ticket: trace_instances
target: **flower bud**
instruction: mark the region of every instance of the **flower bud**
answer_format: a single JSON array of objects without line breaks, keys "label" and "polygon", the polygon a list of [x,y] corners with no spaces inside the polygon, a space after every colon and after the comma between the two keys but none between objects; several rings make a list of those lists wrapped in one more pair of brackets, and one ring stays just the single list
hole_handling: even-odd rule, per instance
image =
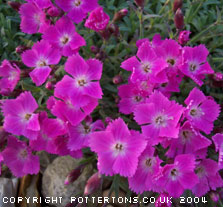
[{"label": "flower bud", "polygon": [[182,31],[181,31],[179,35],[178,41],[181,45],[185,45],[189,40],[189,36],[191,32],[186,30]]},{"label": "flower bud", "polygon": [[20,46],[17,46],[15,50],[17,52],[15,53],[21,54],[26,50],[29,48],[23,45],[18,45]]},{"label": "flower bud", "polygon": [[214,79],[214,80],[218,81],[222,81],[223,79],[223,73],[219,72],[216,72],[213,77]]},{"label": "flower bud", "polygon": [[184,17],[182,12],[180,8],[178,9],[177,10],[175,14],[174,20],[176,28],[180,30],[184,27]]},{"label": "flower bud", "polygon": [[45,88],[49,90],[53,90],[54,86],[52,82],[50,81],[48,81],[45,86]]},{"label": "flower bud", "polygon": [[117,12],[115,14],[112,21],[115,22],[120,20],[128,14],[128,10],[127,9],[124,9],[120,10]]},{"label": "flower bud", "polygon": [[99,172],[98,172],[94,174],[88,179],[88,180],[84,190],[84,195],[86,195],[84,196],[89,195],[93,193],[99,189],[101,185],[102,181],[102,178]]},{"label": "flower bud", "polygon": [[219,194],[216,192],[213,191],[209,193],[211,200],[215,202],[218,202],[219,198]]},{"label": "flower bud", "polygon": [[68,185],[72,183],[77,180],[77,179],[81,174],[82,170],[84,166],[85,165],[81,165],[79,166],[70,172],[66,178],[64,182],[65,185]]},{"label": "flower bud", "polygon": [[105,123],[108,124],[112,122],[112,118],[110,117],[106,117],[105,119]]},{"label": "flower bud", "polygon": [[173,9],[174,13],[180,8],[181,10],[183,3],[183,1],[181,0],[174,0],[173,5]]},{"label": "flower bud", "polygon": [[121,75],[117,75],[113,77],[113,82],[115,85],[119,84],[123,82],[122,76]]},{"label": "flower bud", "polygon": [[20,8],[20,7],[22,4],[18,2],[10,1],[7,2],[9,6],[13,9],[18,12]]},{"label": "flower bud", "polygon": [[90,47],[91,52],[95,54],[97,54],[99,52],[99,48],[93,45]]},{"label": "flower bud", "polygon": [[144,0],[135,0],[135,3],[140,7],[144,7]]}]

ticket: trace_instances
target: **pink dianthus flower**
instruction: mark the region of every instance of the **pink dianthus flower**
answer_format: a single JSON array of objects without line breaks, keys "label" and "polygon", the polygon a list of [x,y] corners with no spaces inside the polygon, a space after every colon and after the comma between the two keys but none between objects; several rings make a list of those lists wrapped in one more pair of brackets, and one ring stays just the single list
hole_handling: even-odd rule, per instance
[{"label": "pink dianthus flower", "polygon": [[87,13],[93,10],[98,7],[98,0],[56,0],[56,4],[62,9],[66,12],[67,12],[68,17],[76,23],[78,24],[79,23],[87,16]]},{"label": "pink dianthus flower", "polygon": [[190,122],[192,126],[208,134],[212,131],[213,127],[213,123],[217,118],[218,117],[220,112],[220,108],[218,104],[213,100],[207,97],[203,94],[203,92],[196,88],[194,88],[190,93],[186,100],[185,101],[186,106],[187,104],[187,108],[185,111],[185,115],[186,117]]},{"label": "pink dianthus flower", "polygon": [[42,9],[38,7],[35,3],[31,2],[23,4],[22,5],[20,8],[19,12],[21,16],[21,22],[20,27],[23,33],[33,34],[38,32],[41,33],[45,31],[45,30],[50,24],[49,20],[46,19],[46,16]]},{"label": "pink dianthus flower", "polygon": [[209,53],[205,46],[204,45],[200,45],[193,48],[191,47],[184,47],[182,51],[182,64],[180,67],[181,72],[185,75],[189,77],[196,83],[200,86],[204,83],[201,81],[205,78],[205,74],[213,74],[214,72],[213,70],[207,61],[207,57]]},{"label": "pink dianthus flower", "polygon": [[62,50],[61,51],[63,56],[70,56],[74,54],[78,51],[80,47],[86,45],[86,43],[83,37],[78,34],[75,30],[75,27],[71,20],[67,17],[62,17],[56,22],[54,26],[50,26],[44,33],[43,35],[43,39],[47,41],[53,45],[53,48]]},{"label": "pink dianthus flower", "polygon": [[175,157],[175,159],[174,164],[168,164],[164,166],[161,170],[161,176],[157,177],[157,185],[158,185],[165,190],[164,191],[168,192],[169,195],[173,197],[180,197],[183,193],[185,189],[192,189],[198,182],[198,178],[194,171],[195,169],[195,160],[194,156],[189,154],[184,154],[186,155],[179,155]]},{"label": "pink dianthus flower", "polygon": [[34,67],[34,70],[29,74],[33,82],[38,86],[42,85],[47,79],[51,71],[50,65],[58,64],[60,60],[61,56],[60,52],[59,50],[54,48],[46,41],[45,40],[41,40],[41,41],[34,44],[32,48],[33,49],[27,50],[22,54],[22,60],[25,65],[29,67]]},{"label": "pink dianthus flower", "polygon": [[17,84],[20,79],[20,72],[21,72],[19,68],[18,68],[16,64],[11,64],[8,60],[4,60],[2,63],[2,65],[0,67],[0,78],[1,76],[0,83],[0,94],[5,95],[9,95],[9,93],[13,91]]},{"label": "pink dianthus flower", "polygon": [[109,123],[105,131],[96,132],[92,133],[90,140],[90,146],[91,150],[97,153],[98,157],[98,169],[101,174],[110,175],[119,174],[122,176],[129,177],[133,176],[137,168],[138,158],[145,148],[147,143],[144,138],[139,132],[133,131],[129,131],[128,127],[121,118],[119,118]]},{"label": "pink dianthus flower", "polygon": [[155,91],[149,98],[147,102],[148,103],[142,104],[137,106],[134,112],[134,118],[139,125],[141,125],[143,134],[150,140],[151,144],[157,144],[159,136],[160,137],[165,137],[178,138],[179,130],[179,128],[178,123],[184,110],[184,108],[180,105],[173,101],[168,100],[163,94],[157,91]]},{"label": "pink dianthus flower", "polygon": [[27,174],[36,174],[39,172],[40,166],[39,161],[39,157],[33,155],[31,149],[27,147],[26,143],[19,140],[15,137],[9,135],[8,140],[7,146],[5,149],[2,153],[2,155],[4,160],[4,164],[7,165],[12,172],[14,176],[19,177],[21,177]]},{"label": "pink dianthus flower", "polygon": [[210,190],[216,190],[216,188],[221,187],[223,187],[223,181],[218,171],[219,170],[217,162],[213,161],[215,160],[208,159],[204,159],[197,165],[195,171],[199,179],[199,182],[193,187],[192,191],[195,195],[200,197],[204,195]]},{"label": "pink dianthus flower", "polygon": [[40,129],[39,121],[38,116],[40,115],[33,112],[39,107],[36,101],[30,92],[23,92],[15,99],[10,99],[4,100],[4,101],[1,107],[4,117],[4,122],[3,126],[5,130],[6,131],[13,134],[18,136],[22,135],[32,140],[37,138],[38,134],[38,132]]}]

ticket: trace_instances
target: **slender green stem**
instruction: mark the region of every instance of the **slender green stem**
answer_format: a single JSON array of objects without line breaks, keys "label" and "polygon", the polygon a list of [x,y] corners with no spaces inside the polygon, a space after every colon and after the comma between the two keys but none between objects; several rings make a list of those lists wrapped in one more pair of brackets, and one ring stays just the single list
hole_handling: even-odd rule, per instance
[{"label": "slender green stem", "polygon": [[144,35],[143,20],[143,10],[140,6],[139,8],[139,15],[138,13],[140,28],[140,39],[143,39]]}]

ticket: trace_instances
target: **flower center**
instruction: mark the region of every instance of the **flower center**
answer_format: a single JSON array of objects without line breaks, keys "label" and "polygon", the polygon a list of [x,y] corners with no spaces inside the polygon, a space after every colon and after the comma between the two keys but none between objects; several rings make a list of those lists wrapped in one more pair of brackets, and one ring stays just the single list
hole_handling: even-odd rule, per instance
[{"label": "flower center", "polygon": [[85,86],[87,83],[85,79],[81,79],[79,80],[78,81],[78,85],[81,86]]},{"label": "flower center", "polygon": [[64,35],[60,40],[63,45],[66,45],[69,41],[70,40],[68,35]]},{"label": "flower center", "polygon": [[155,123],[159,125],[163,125],[165,122],[165,120],[163,116],[158,116],[157,118],[156,116]]},{"label": "flower center", "polygon": [[191,117],[192,116],[196,116],[198,113],[197,114],[197,109],[192,109],[190,112]]},{"label": "flower center", "polygon": [[190,67],[189,67],[191,72],[194,72],[197,68],[197,66],[196,65],[192,63],[191,65],[190,63]]},{"label": "flower center", "polygon": [[37,64],[38,67],[42,67],[47,66],[47,64],[46,60],[40,60]]},{"label": "flower center", "polygon": [[179,171],[175,168],[170,171],[170,175],[172,179],[172,180],[176,180],[177,176],[179,175]]},{"label": "flower center", "polygon": [[204,168],[201,166],[200,166],[196,168],[195,171],[195,172],[198,176],[199,177],[203,177],[203,176],[205,172]]},{"label": "flower center", "polygon": [[169,63],[169,65],[174,66],[175,64],[175,60],[173,59],[169,59],[168,58],[167,63]]},{"label": "flower center", "polygon": [[148,63],[144,63],[143,62],[142,67],[145,73],[146,72],[147,73],[151,73],[151,71],[150,64]]},{"label": "flower center", "polygon": [[82,0],[75,0],[74,3],[75,6],[78,7],[80,6],[82,2],[80,1]]},{"label": "flower center", "polygon": [[26,149],[22,150],[21,150],[19,154],[21,158],[25,159],[28,155],[28,153]]},{"label": "flower center", "polygon": [[151,167],[152,165],[152,160],[153,159],[149,158],[145,160],[145,164],[147,167]]},{"label": "flower center", "polygon": [[140,96],[135,96],[134,98],[136,102],[140,102],[142,99],[142,97]]},{"label": "flower center", "polygon": [[33,115],[29,114],[26,114],[25,117],[26,120],[28,121],[31,117]]},{"label": "flower center", "polygon": [[86,125],[85,124],[84,129],[85,134],[86,134],[90,133],[91,129],[90,126]]},{"label": "flower center", "polygon": [[123,149],[123,145],[119,143],[118,142],[115,146],[115,149],[118,151],[122,151]]},{"label": "flower center", "polygon": [[165,87],[169,84],[167,83],[162,83],[161,86],[162,87],[164,88]]}]

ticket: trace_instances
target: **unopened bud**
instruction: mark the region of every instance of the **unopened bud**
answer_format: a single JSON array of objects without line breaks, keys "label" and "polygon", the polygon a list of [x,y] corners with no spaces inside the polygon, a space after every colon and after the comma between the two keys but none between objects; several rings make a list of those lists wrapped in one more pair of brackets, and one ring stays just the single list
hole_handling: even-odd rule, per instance
[{"label": "unopened bud", "polygon": [[99,48],[93,45],[90,47],[91,52],[95,54],[97,54],[99,52]]},{"label": "unopened bud", "polygon": [[18,2],[10,1],[7,2],[9,6],[13,9],[18,12],[22,4]]},{"label": "unopened bud", "polygon": [[109,25],[108,29],[110,33],[115,35],[116,36],[120,35],[119,34],[119,28],[115,23],[114,25],[113,23]]},{"label": "unopened bud", "polygon": [[81,165],[79,166],[70,172],[66,178],[64,182],[65,185],[68,185],[72,183],[77,180],[77,179],[81,174],[82,170],[84,166],[85,165]]},{"label": "unopened bud", "polygon": [[105,123],[108,124],[112,122],[112,118],[110,117],[106,117],[105,119]]},{"label": "unopened bud", "polygon": [[144,7],[144,0],[135,0],[135,3],[140,7]]},{"label": "unopened bud", "polygon": [[122,76],[121,75],[117,75],[113,77],[113,82],[115,85],[119,84],[123,82]]},{"label": "unopened bud", "polygon": [[48,81],[45,86],[45,88],[49,90],[53,90],[54,86],[52,82],[50,81]]},{"label": "unopened bud", "polygon": [[118,10],[120,11],[116,12],[113,18],[113,22],[119,21],[120,20],[124,18],[122,17],[124,17],[128,14],[128,10],[126,9],[121,9],[123,10]]},{"label": "unopened bud", "polygon": [[219,198],[219,194],[216,192],[212,191],[211,193],[210,191],[210,195],[209,193],[211,200],[213,200],[214,202],[218,202]]},{"label": "unopened bud", "polygon": [[174,0],[173,5],[173,9],[174,13],[180,8],[181,10],[183,3],[183,1],[181,0]]},{"label": "unopened bud", "polygon": [[180,8],[178,9],[177,10],[175,14],[174,20],[176,28],[180,30],[184,27],[184,17],[182,12]]},{"label": "unopened bud", "polygon": [[185,45],[189,40],[189,36],[191,32],[186,30],[180,32],[178,41],[181,45]]},{"label": "unopened bud", "polygon": [[29,48],[23,45],[18,45],[20,46],[17,46],[15,50],[16,52],[16,53],[20,54],[24,52],[24,51],[28,49]]},{"label": "unopened bud", "polygon": [[101,185],[102,181],[102,178],[100,173],[98,172],[94,174],[88,179],[88,180],[84,190],[84,195],[86,195],[84,196],[89,195],[93,193],[99,189]]},{"label": "unopened bud", "polygon": [[223,79],[223,73],[219,72],[217,72],[215,73],[213,79],[214,77],[214,80],[218,81],[222,81]]}]

